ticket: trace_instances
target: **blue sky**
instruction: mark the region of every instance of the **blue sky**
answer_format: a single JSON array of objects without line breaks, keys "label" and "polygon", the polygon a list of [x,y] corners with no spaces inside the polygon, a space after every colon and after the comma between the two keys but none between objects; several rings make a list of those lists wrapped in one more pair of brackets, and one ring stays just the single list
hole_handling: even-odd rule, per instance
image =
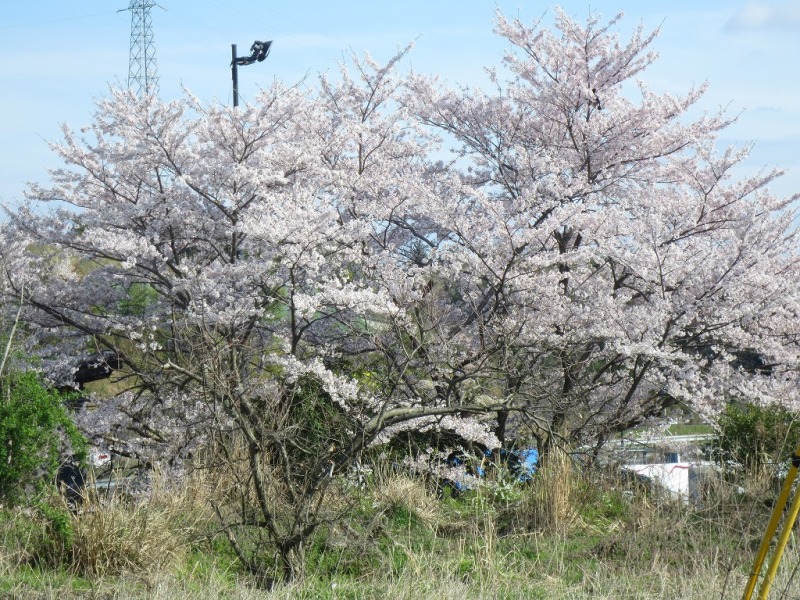
[{"label": "blue sky", "polygon": [[[407,65],[419,72],[436,73],[450,81],[478,85],[486,81],[483,66],[498,65],[506,44],[491,32],[495,9],[527,20],[553,16],[548,3],[498,0],[407,0],[393,3],[361,0],[276,2],[271,0],[228,2],[200,0],[162,0],[152,13],[161,96],[167,100],[180,96],[182,85],[202,99],[231,103],[230,46],[235,42],[242,56],[256,39],[275,40],[267,61],[239,69],[240,91],[245,100],[275,78],[290,83],[333,70],[348,50],[367,51],[380,60],[389,59],[399,47],[416,40]],[[568,13],[583,20],[590,10],[609,18],[623,10],[622,35],[642,22],[647,29],[662,27],[655,45],[661,59],[641,76],[652,88],[681,94],[693,84],[708,80],[711,86],[701,106],[712,111],[723,105],[741,117],[724,136],[724,143],[757,143],[743,174],[774,166],[791,170],[772,190],[782,195],[800,191],[800,0],[674,0],[663,2],[621,0],[563,1],[559,5]],[[58,165],[45,142],[58,139],[61,122],[78,128],[90,122],[94,100],[104,95],[110,86],[126,84],[131,23],[126,0],[40,0],[33,2],[3,2],[0,25],[0,202],[14,204],[22,199],[26,181],[47,181],[47,168]]]}]

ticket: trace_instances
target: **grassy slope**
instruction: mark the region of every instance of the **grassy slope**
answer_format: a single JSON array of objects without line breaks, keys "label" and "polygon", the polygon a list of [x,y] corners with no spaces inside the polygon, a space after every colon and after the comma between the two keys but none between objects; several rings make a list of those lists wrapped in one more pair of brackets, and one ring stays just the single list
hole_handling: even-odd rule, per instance
[{"label": "grassy slope", "polygon": [[[768,514],[772,494],[762,481],[714,484],[701,505],[687,506],[610,479],[562,468],[549,474],[541,473],[532,485],[437,499],[419,482],[395,475],[375,483],[373,488],[363,492],[350,520],[321,533],[307,551],[307,576],[299,583],[266,592],[240,573],[224,541],[215,535],[213,517],[205,507],[210,492],[203,481],[188,483],[183,490],[160,490],[147,505],[94,503],[83,514],[72,517],[70,551],[59,550],[51,523],[30,509],[7,511],[0,520],[0,598],[373,598],[388,599],[541,598],[572,599],[739,598]],[[790,577],[800,557],[796,548],[790,546],[774,590],[800,595],[800,583]]]}]

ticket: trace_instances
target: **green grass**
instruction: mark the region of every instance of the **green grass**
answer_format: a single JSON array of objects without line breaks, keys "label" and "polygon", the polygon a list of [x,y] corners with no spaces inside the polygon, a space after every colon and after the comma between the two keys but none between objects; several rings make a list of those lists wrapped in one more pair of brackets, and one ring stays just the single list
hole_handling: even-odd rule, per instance
[{"label": "green grass", "polygon": [[705,424],[699,423],[694,424],[690,423],[686,424],[680,424],[676,423],[671,425],[665,430],[668,435],[682,436],[685,435],[702,435],[715,433],[715,430],[710,426]]},{"label": "green grass", "polygon": [[[520,489],[519,498],[510,504],[487,492],[470,492],[458,498],[437,499],[420,484],[394,481],[395,491],[384,481],[364,492],[346,521],[321,529],[305,548],[305,578],[290,585],[263,590],[239,567],[225,539],[217,534],[213,521],[187,529],[180,521],[185,510],[176,500],[168,505],[177,522],[163,526],[184,532],[187,551],[178,560],[131,571],[79,576],[66,559],[60,563],[32,560],[30,544],[42,530],[33,513],[19,511],[0,520],[0,598],[175,598],[287,599],[292,598],[435,600],[484,598],[577,600],[682,598],[688,600],[740,598],[759,537],[768,517],[770,499],[761,482],[724,484],[711,491],[703,505],[692,506],[659,498],[641,489],[625,489],[624,482],[599,475],[573,472],[574,485],[564,487],[577,515],[567,525],[551,530],[535,525],[544,509],[535,482]],[[790,543],[775,590],[788,586],[788,597],[800,594],[800,583],[793,581],[792,570],[800,561],[798,547]]]},{"label": "green grass", "polygon": [[66,569],[60,570],[46,569],[27,564],[19,565],[10,573],[0,574],[0,597],[14,596],[23,592],[30,593],[45,592],[52,589],[62,589],[68,594],[79,594],[91,591],[92,583],[86,579],[72,575]]}]

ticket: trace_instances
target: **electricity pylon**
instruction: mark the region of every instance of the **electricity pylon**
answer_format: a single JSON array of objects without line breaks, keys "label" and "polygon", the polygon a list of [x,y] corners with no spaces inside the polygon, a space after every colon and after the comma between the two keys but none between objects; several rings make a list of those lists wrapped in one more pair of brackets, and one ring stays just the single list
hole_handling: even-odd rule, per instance
[{"label": "electricity pylon", "polygon": [[151,0],[131,0],[128,9],[131,13],[131,28],[128,81],[128,87],[136,92],[138,96],[158,94],[158,79],[154,39],[150,9],[157,4]]}]

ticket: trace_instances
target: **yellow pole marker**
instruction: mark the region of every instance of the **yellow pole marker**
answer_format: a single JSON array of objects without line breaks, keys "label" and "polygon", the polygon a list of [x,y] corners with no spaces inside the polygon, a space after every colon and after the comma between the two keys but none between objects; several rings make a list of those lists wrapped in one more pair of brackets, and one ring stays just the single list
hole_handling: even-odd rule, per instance
[{"label": "yellow pole marker", "polygon": [[782,530],[760,589],[758,599],[763,600],[767,598],[785,548],[791,535],[795,521],[800,510],[800,493],[796,493],[789,511],[784,522]]},{"label": "yellow pole marker", "polygon": [[770,543],[778,527],[783,512],[787,502],[800,466],[800,443],[791,459],[791,465],[776,503],[763,538],[760,545],[746,589],[741,600],[751,600],[759,576],[769,549]]}]

